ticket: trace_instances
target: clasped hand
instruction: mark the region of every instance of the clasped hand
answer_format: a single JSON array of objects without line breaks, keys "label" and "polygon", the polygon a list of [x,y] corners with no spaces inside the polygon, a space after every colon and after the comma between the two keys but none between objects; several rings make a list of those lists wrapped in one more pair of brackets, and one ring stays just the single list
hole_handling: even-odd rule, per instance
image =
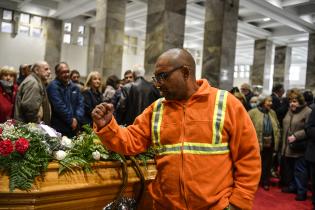
[{"label": "clasped hand", "polygon": [[296,139],[297,138],[293,135],[290,135],[290,137],[289,135],[287,139],[289,143],[291,143],[295,141]]},{"label": "clasped hand", "polygon": [[93,122],[94,122],[97,127],[97,130],[99,130],[105,126],[111,121],[114,109],[113,105],[108,103],[102,103],[98,105],[93,109],[91,116],[92,115]]}]

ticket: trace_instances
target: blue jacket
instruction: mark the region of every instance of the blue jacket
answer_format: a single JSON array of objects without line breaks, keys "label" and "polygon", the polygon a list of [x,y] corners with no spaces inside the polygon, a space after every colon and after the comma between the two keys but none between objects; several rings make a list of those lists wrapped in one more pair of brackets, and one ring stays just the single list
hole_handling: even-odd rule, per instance
[{"label": "blue jacket", "polygon": [[67,85],[62,84],[58,79],[54,79],[47,87],[47,93],[51,104],[52,112],[51,124],[53,128],[54,128],[59,132],[66,136],[71,137],[75,136],[77,131],[72,130],[71,126],[73,117],[77,119],[79,125],[83,123],[84,109],[84,99],[80,91],[79,87],[71,82]]}]

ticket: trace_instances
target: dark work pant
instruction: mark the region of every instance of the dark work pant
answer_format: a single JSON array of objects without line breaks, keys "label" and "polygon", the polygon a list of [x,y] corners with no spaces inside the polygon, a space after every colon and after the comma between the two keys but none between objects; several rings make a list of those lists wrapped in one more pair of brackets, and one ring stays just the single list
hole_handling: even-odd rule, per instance
[{"label": "dark work pant", "polygon": [[294,179],[294,161],[290,160],[293,159],[288,157],[282,156],[281,155],[280,168],[280,184],[282,187],[285,186],[289,186],[290,182]]},{"label": "dark work pant", "polygon": [[288,167],[290,167],[289,172],[293,173],[293,179],[289,180],[289,188],[297,190],[297,194],[301,194],[302,195],[306,194],[307,190],[308,172],[307,173],[306,161],[304,157],[304,156],[296,158],[286,157],[285,156],[286,162]]},{"label": "dark work pant", "polygon": [[268,185],[269,187],[269,182],[271,169],[272,165],[273,147],[269,147],[271,148],[263,148],[262,152],[261,153],[261,161],[262,167],[261,180],[261,184],[264,185]]},{"label": "dark work pant", "polygon": [[307,191],[308,173],[306,165],[306,161],[304,157],[304,156],[297,158],[295,162],[295,170],[294,175],[297,188],[297,194],[306,194],[307,192]]}]

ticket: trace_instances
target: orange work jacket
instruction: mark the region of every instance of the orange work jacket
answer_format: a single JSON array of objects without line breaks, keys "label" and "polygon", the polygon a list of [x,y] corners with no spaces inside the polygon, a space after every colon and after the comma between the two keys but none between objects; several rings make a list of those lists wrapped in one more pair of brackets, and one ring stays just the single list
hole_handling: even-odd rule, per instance
[{"label": "orange work jacket", "polygon": [[211,87],[206,80],[198,80],[199,88],[188,100],[183,102],[159,99],[148,107],[141,115],[137,117],[134,123],[126,128],[120,127],[113,117],[108,125],[98,131],[94,128],[97,134],[105,145],[111,150],[128,155],[134,155],[145,151],[152,144],[157,151],[156,160],[157,176],[149,187],[149,191],[154,201],[156,209],[222,210],[231,203],[242,209],[251,209],[254,196],[260,179],[261,167],[258,140],[252,123],[242,104],[230,93]]}]

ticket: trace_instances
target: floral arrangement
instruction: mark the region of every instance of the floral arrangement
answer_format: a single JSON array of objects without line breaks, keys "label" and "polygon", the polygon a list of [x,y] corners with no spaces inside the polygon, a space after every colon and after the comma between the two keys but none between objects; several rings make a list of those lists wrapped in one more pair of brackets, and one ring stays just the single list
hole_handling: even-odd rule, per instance
[{"label": "floral arrangement", "polygon": [[[60,165],[59,169],[59,173],[81,169],[87,172],[92,172],[92,166],[96,161],[105,160],[117,160],[126,163],[125,157],[116,153],[110,151],[105,148],[98,137],[89,126],[84,126],[85,131],[80,134],[73,139],[69,139],[67,136],[62,136],[53,129],[46,125],[36,124],[32,123],[26,124],[10,120],[0,125],[0,172],[4,171],[9,177],[10,192],[17,188],[23,190],[27,190],[31,189],[34,181],[37,176],[42,175],[47,169],[49,162],[53,160],[58,161]],[[141,154],[135,157],[130,158],[134,163],[138,159],[142,160],[146,165],[146,160],[154,158],[154,153],[151,148],[147,153]]]},{"label": "floral arrangement", "polygon": [[0,169],[4,170],[9,175],[10,179],[9,183],[10,191],[12,191],[16,188],[23,190],[27,190],[31,188],[34,181],[35,177],[41,175],[42,172],[46,171],[49,162],[52,158],[51,153],[51,149],[58,144],[58,139],[49,137],[38,124],[25,124],[11,120],[3,124],[0,124]]},{"label": "floral arrangement", "polygon": [[100,160],[120,160],[120,156],[106,149],[105,148],[98,137],[89,126],[86,125],[82,127],[86,130],[72,140],[67,138],[68,137],[63,137],[62,143],[67,149],[64,151],[60,150],[56,152],[56,157],[59,161],[60,166],[59,173],[63,173],[67,170],[73,171],[75,169],[81,169],[87,172],[92,172],[92,164]]}]

